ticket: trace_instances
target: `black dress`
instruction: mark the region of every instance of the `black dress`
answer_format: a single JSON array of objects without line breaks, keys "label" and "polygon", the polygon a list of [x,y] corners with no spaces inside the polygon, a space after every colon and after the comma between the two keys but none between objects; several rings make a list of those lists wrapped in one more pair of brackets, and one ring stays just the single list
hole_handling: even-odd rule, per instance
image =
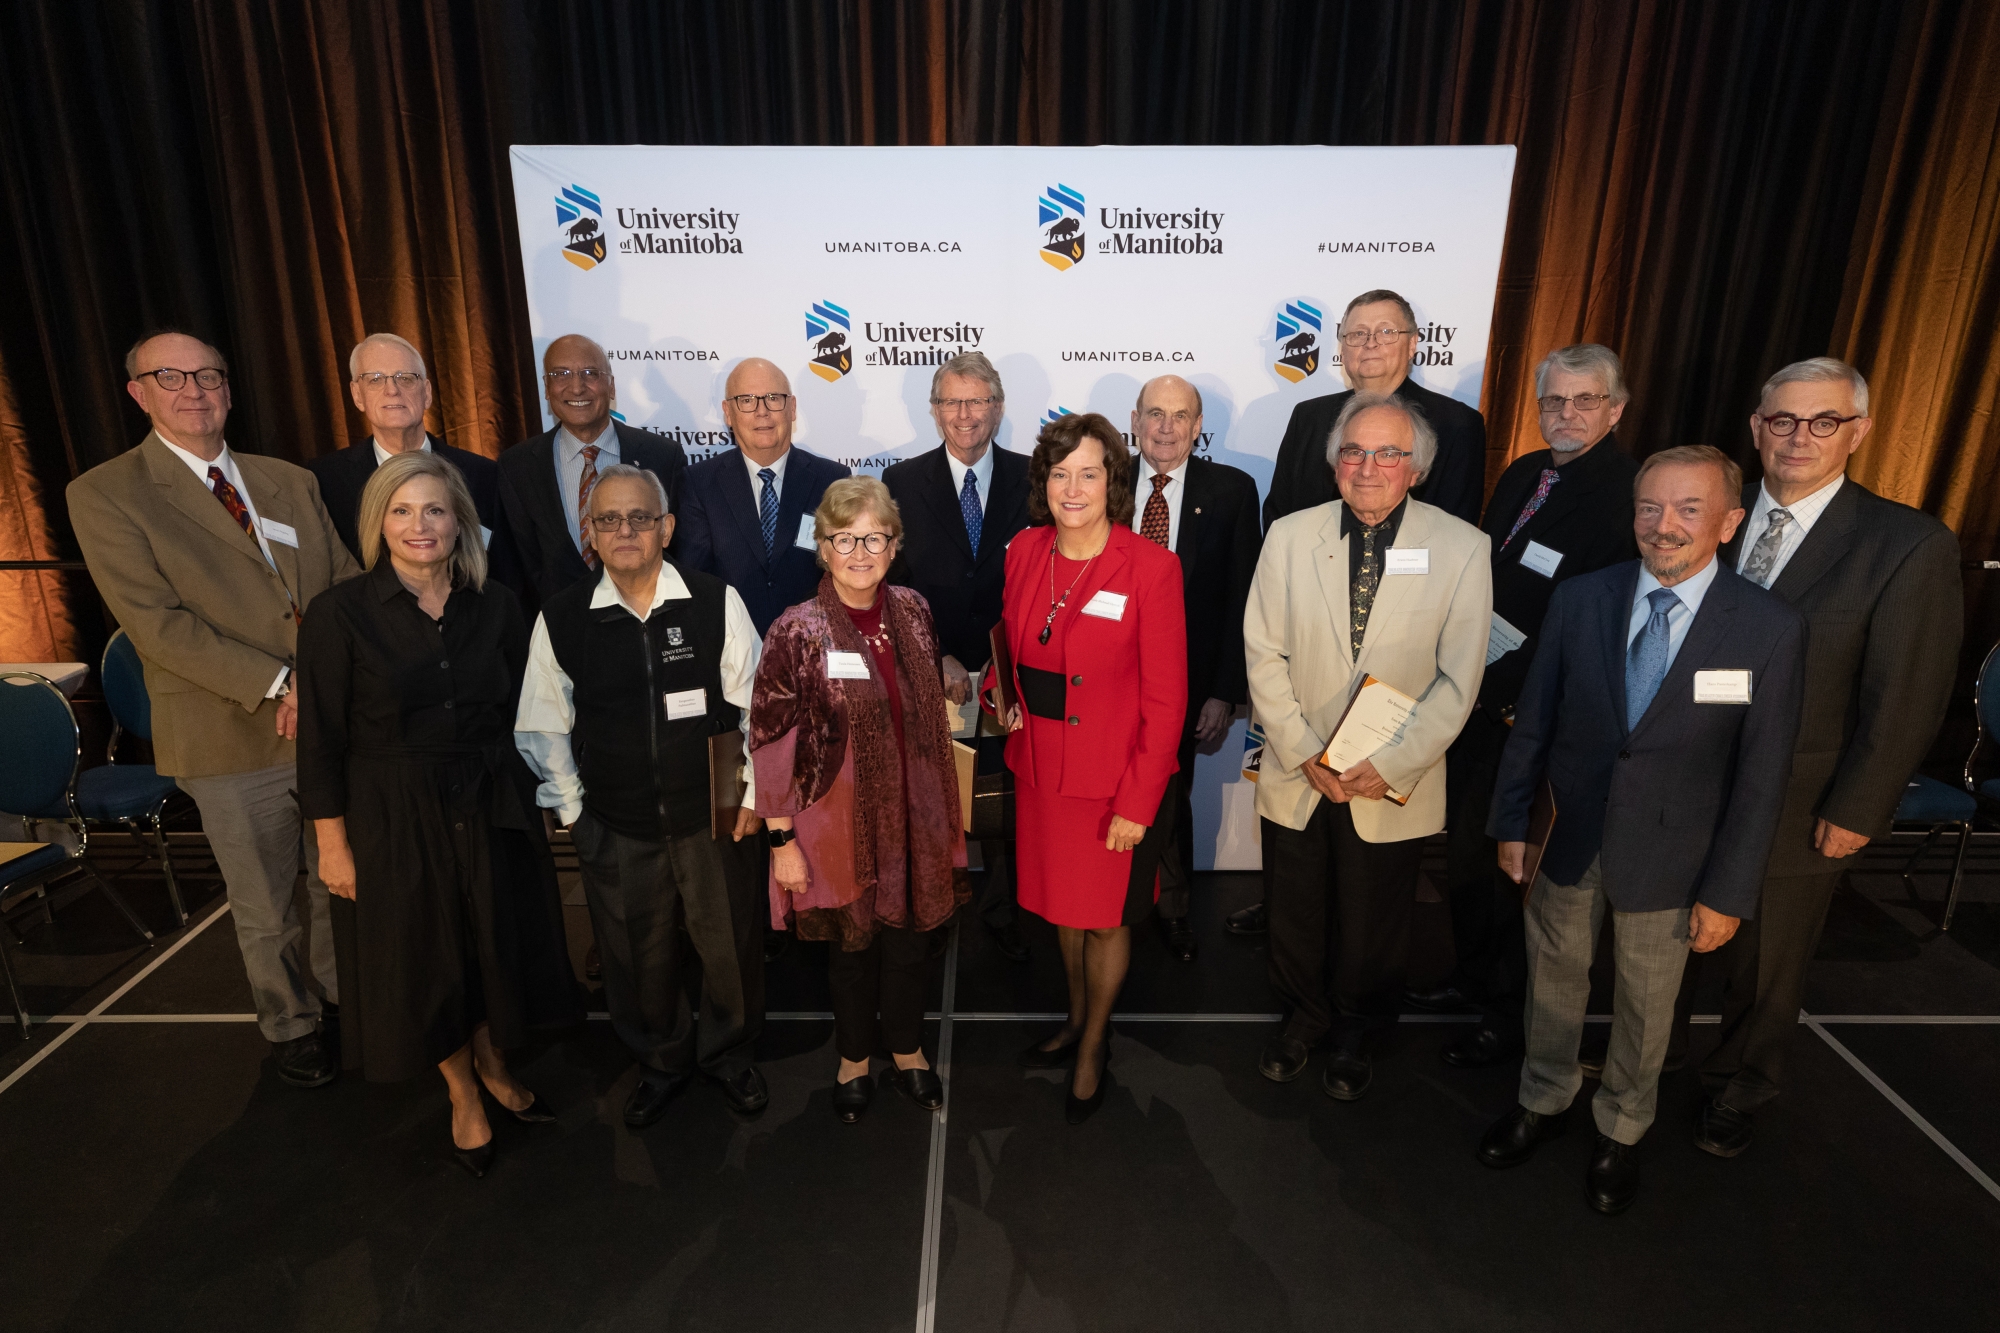
[{"label": "black dress", "polygon": [[483,1021],[497,1047],[518,1045],[529,1028],[574,1023],[584,1016],[567,954],[554,867],[534,799],[535,780],[513,745],[513,721],[529,643],[519,606],[512,592],[489,579],[482,593],[461,587],[449,595],[441,621],[427,616],[384,558],[370,571],[315,597],[301,626],[298,654],[299,715],[298,782],[302,813],[309,820],[344,816],[356,867],[356,900],[332,899],[342,1011],[342,1064],[377,1082],[418,1076],[466,1045]]}]

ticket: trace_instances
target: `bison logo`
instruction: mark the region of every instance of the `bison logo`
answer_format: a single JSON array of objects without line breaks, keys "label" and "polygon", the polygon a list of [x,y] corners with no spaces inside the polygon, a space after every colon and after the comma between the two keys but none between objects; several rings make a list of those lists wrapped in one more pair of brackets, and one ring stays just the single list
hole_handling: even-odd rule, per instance
[{"label": "bison logo", "polygon": [[561,189],[555,198],[557,225],[566,240],[561,250],[562,258],[585,271],[589,271],[606,260],[607,249],[602,231],[603,206],[599,196],[575,183]]},{"label": "bison logo", "polygon": [[1304,300],[1282,303],[1276,318],[1274,338],[1278,354],[1271,367],[1274,371],[1289,382],[1298,383],[1315,373],[1320,363],[1319,337],[1322,331],[1323,315],[1321,310]]},{"label": "bison logo", "polygon": [[851,331],[851,314],[847,309],[829,301],[812,302],[806,313],[806,335],[812,355],[808,367],[813,374],[830,383],[838,381],[850,372],[853,364],[849,338]]},{"label": "bison logo", "polygon": [[1083,231],[1085,200],[1081,192],[1061,184],[1048,187],[1038,199],[1039,223],[1045,240],[1038,253],[1043,261],[1060,271],[1067,270],[1085,257],[1087,239]]}]

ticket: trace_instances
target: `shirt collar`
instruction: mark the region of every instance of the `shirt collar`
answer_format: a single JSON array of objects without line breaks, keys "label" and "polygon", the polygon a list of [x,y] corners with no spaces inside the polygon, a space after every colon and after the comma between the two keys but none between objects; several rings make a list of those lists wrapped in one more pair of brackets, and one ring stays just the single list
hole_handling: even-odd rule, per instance
[{"label": "shirt collar", "polygon": [[[782,495],[786,467],[792,449],[789,445],[775,462],[768,465],[775,474],[775,483]],[[739,447],[739,455],[746,467],[752,484],[754,494],[760,482],[759,473],[765,465],[760,464]]]},{"label": "shirt collar", "polygon": [[[615,422],[611,422],[590,444],[600,449],[600,460],[607,454],[615,464],[621,457]],[[559,455],[565,461],[575,460],[587,444],[572,435],[564,425],[557,430],[556,443]]]},{"label": "shirt collar", "polygon": [[[1828,506],[1845,479],[1843,472],[1811,494],[1789,505],[1783,506],[1801,531],[1808,530]],[[1766,514],[1773,508],[1778,507],[1764,483],[1760,482],[1758,496],[1753,515]]]},{"label": "shirt collar", "polygon": [[[369,441],[378,467],[387,462],[389,458],[395,456],[385,449],[376,438],[371,435]],[[421,443],[419,452],[432,452],[427,434]]]},{"label": "shirt collar", "polygon": [[[1139,488],[1142,502],[1152,494],[1153,477],[1158,474],[1149,463],[1144,463],[1143,474]],[[1174,482],[1179,483],[1184,482],[1186,472],[1193,456],[1191,452],[1180,464],[1165,474]]]},{"label": "shirt collar", "polygon": [[946,459],[955,492],[963,489],[965,473],[971,472],[982,486],[990,484],[993,468],[993,454],[998,445],[990,440],[978,461],[968,466],[960,461],[951,451],[948,446],[944,446]]},{"label": "shirt collar", "polygon": [[[1376,531],[1386,531],[1392,535],[1399,529],[1401,520],[1406,512],[1409,501],[1407,495],[1381,524],[1375,526]],[[1347,505],[1342,501],[1340,536],[1345,537],[1361,532],[1364,526]]]},{"label": "shirt collar", "polygon": [[169,440],[155,430],[156,438],[194,472],[206,485],[208,481],[207,472],[211,466],[219,468],[226,477],[232,477],[236,472],[230,450],[226,444],[214,460],[205,460]]},{"label": "shirt collar", "polygon": [[[1701,603],[1717,578],[1721,564],[1720,553],[1711,557],[1707,565],[1699,572],[1670,589],[1691,614],[1698,614]],[[1634,609],[1645,602],[1649,593],[1660,588],[1661,584],[1642,564],[1633,602]]]},{"label": "shirt collar", "polygon": [[[663,560],[660,573],[656,583],[652,600],[648,608],[648,616],[667,600],[690,598],[691,594],[682,576],[672,562]],[[591,610],[610,606],[625,606],[608,567],[601,575],[590,602]]]}]

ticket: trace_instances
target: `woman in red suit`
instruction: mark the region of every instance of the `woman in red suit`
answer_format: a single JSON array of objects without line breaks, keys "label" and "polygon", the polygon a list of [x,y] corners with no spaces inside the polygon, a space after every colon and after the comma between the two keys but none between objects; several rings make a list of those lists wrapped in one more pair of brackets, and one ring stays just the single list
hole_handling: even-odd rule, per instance
[{"label": "woman in red suit", "polygon": [[1007,763],[1015,776],[1017,881],[1020,905],[1057,925],[1069,988],[1069,1018],[1059,1030],[1022,1053],[1025,1065],[1049,1068],[1075,1056],[1066,1110],[1070,1124],[1083,1123],[1102,1101],[1108,1020],[1129,966],[1129,929],[1154,907],[1160,853],[1172,837],[1170,791],[1186,703],[1186,640],[1180,563],[1170,552],[1133,532],[1134,463],[1117,430],[1101,414],[1065,415],[1040,433],[1030,467],[1029,509],[1037,525],[1019,533],[1007,550],[1003,619],[1019,701],[1008,717]]}]

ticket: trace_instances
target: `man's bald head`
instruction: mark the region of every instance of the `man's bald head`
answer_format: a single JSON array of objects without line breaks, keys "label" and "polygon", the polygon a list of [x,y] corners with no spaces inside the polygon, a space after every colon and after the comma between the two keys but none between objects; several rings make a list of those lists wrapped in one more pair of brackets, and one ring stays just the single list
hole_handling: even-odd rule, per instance
[{"label": "man's bald head", "polygon": [[1200,393],[1190,382],[1179,376],[1170,374],[1156,377],[1142,385],[1132,417],[1132,433],[1141,453],[1153,473],[1169,473],[1181,466],[1192,453],[1200,435],[1203,411]]},{"label": "man's bald head", "polygon": [[792,396],[788,378],[776,364],[763,358],[748,358],[734,367],[726,378],[723,409],[726,421],[743,453],[761,467],[773,465],[789,449],[796,415],[796,398]]},{"label": "man's bald head", "polygon": [[[185,332],[170,330],[147,335],[132,346],[127,355],[128,392],[146,412],[155,430],[165,439],[207,460],[219,456],[224,445],[223,432],[231,402],[226,360],[217,348]],[[220,374],[220,382],[213,388],[203,388],[196,376]],[[160,383],[161,371],[177,384],[171,389]]]}]

